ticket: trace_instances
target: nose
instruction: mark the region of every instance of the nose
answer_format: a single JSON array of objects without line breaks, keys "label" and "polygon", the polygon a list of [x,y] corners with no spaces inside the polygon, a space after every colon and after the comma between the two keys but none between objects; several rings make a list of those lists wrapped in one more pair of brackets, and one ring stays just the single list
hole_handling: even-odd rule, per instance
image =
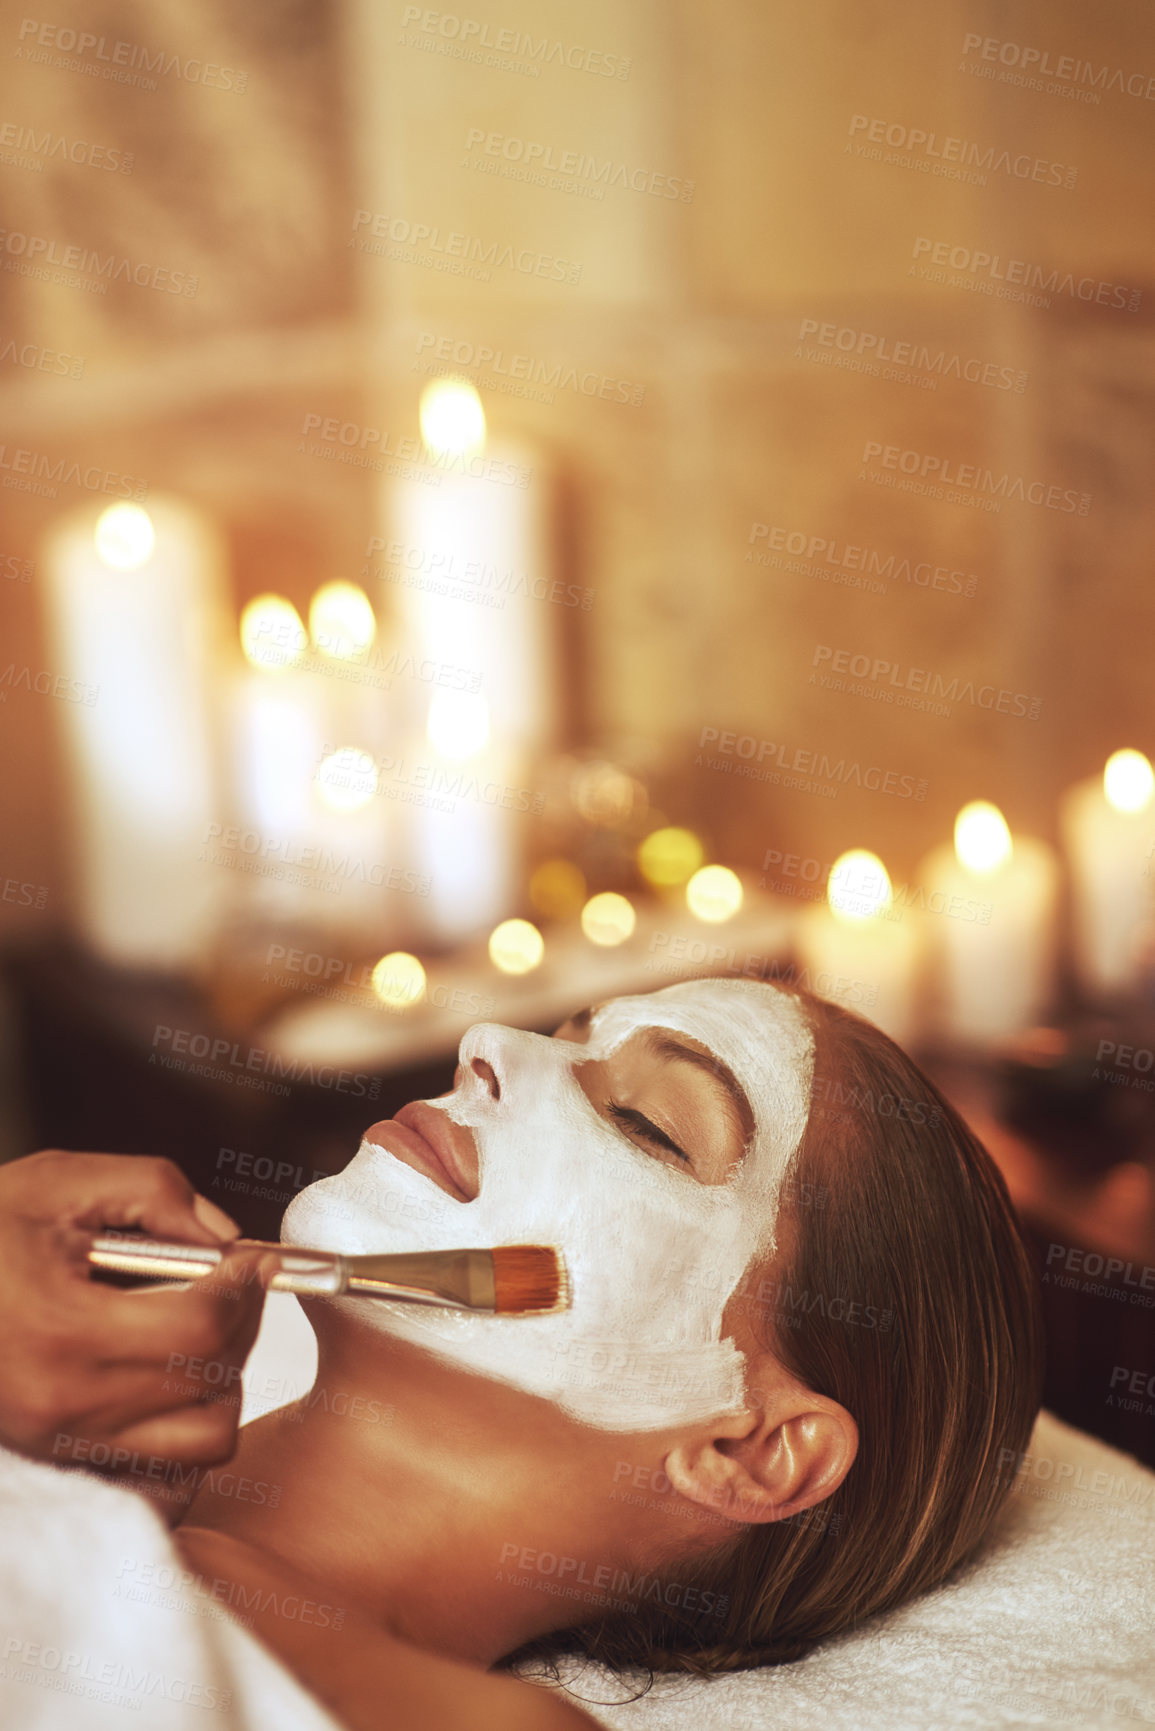
[{"label": "nose", "polygon": [[459,1069],[464,1074],[468,1090],[473,1091],[480,1084],[489,1100],[495,1103],[505,1100],[517,1074],[524,1068],[533,1046],[539,1044],[550,1045],[540,1037],[494,1023],[475,1023],[466,1032],[459,1045],[458,1056]]},{"label": "nose", "polygon": [[482,1081],[486,1087],[491,1098],[495,1101],[499,1101],[501,1097],[501,1084],[493,1065],[487,1060],[481,1057],[475,1057],[470,1060],[470,1068]]}]

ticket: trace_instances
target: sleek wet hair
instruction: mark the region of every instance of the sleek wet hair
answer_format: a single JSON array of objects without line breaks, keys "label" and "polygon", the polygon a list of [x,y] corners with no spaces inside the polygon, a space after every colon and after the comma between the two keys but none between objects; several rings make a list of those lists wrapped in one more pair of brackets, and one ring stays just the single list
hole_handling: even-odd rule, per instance
[{"label": "sleek wet hair", "polygon": [[580,1654],[618,1671],[681,1671],[704,1675],[796,1660],[821,1641],[932,1588],[975,1551],[1000,1510],[1013,1481],[1001,1464],[1025,1449],[1041,1399],[1043,1340],[1037,1284],[1002,1177],[981,1143],[908,1056],[877,1028],[835,1005],[796,993],[815,1035],[815,1068],[810,1118],[782,1192],[774,1258],[742,1287],[759,1295],[751,1311],[762,1342],[802,1384],[844,1406],[859,1426],[859,1453],[841,1485],[817,1508],[783,1521],[748,1526],[721,1547],[679,1563],[679,1578],[699,1588],[710,1613],[697,1615],[651,1603],[540,1639],[510,1660]]}]

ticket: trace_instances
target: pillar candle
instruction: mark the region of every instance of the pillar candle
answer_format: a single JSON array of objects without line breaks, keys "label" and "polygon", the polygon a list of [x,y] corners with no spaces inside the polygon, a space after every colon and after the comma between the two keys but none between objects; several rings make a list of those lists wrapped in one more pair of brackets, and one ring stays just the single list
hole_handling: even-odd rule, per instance
[{"label": "pillar candle", "polygon": [[187,967],[202,955],[227,894],[224,874],[203,859],[204,850],[220,808],[215,713],[217,659],[227,627],[224,557],[220,539],[202,514],[178,500],[157,498],[144,509],[126,502],[102,511],[84,510],[59,523],[50,535],[45,555],[47,632],[54,669],[93,694],[91,702],[61,705],[75,845],[77,907],[83,935],[98,954],[127,966]]},{"label": "pillar candle", "polygon": [[[424,934],[432,942],[456,942],[510,913],[520,890],[523,827],[534,805],[527,767],[554,732],[557,681],[554,641],[564,597],[553,577],[544,523],[545,483],[536,453],[522,448],[484,445],[484,414],[471,385],[438,379],[422,400],[422,424],[428,455],[419,473],[391,482],[385,502],[388,529],[381,572],[390,582],[400,641],[419,667],[433,669],[429,684],[413,682],[398,707],[400,739],[407,763],[419,766],[425,798],[404,804],[409,855],[432,880]],[[482,794],[452,795],[453,783],[481,784]],[[446,727],[462,734],[460,749],[445,750]],[[452,812],[437,808],[438,797],[456,801]]]},{"label": "pillar candle", "polygon": [[935,848],[924,861],[919,873],[925,894],[928,953],[933,975],[935,1022],[949,1037],[977,1047],[994,1045],[1031,1025],[1046,1011],[1053,991],[1056,950],[1057,863],[1052,848],[1035,838],[1012,836],[997,806],[975,801],[958,814],[954,843]]},{"label": "pillar candle", "polygon": [[801,911],[796,929],[796,945],[812,991],[866,1017],[900,1043],[908,1039],[914,1028],[915,994],[920,947],[918,926],[906,910],[892,909],[890,880],[880,859],[864,850],[850,850],[832,866],[827,889],[827,905],[813,904]]},{"label": "pillar candle", "polygon": [[1155,801],[1150,763],[1138,752],[1126,751],[1113,754],[1102,776],[1082,781],[1066,792],[1060,809],[1061,830],[1070,869],[1074,959],[1080,983],[1094,995],[1125,991],[1136,984],[1152,917],[1152,875],[1155,844]]},{"label": "pillar candle", "polygon": [[[316,596],[311,611],[311,638],[291,604],[282,597],[265,593],[248,604],[241,620],[241,644],[250,666],[238,674],[234,700],[234,798],[246,858],[238,863],[240,898],[261,916],[350,932],[366,943],[380,940],[397,922],[397,898],[388,887],[400,879],[386,853],[389,826],[388,761],[385,753],[387,685],[367,662],[371,613],[363,642],[339,645],[332,617],[329,634],[318,643]],[[349,584],[331,584],[328,591],[344,591],[344,601],[369,611],[365,596]]]},{"label": "pillar candle", "polygon": [[308,874],[299,863],[314,844],[313,783],[321,763],[325,741],[323,720],[309,676],[288,669],[277,676],[261,671],[240,673],[236,682],[233,712],[233,767],[237,826],[243,836],[244,865],[254,866],[233,884],[234,899],[270,919],[308,919],[314,899],[307,886]]}]

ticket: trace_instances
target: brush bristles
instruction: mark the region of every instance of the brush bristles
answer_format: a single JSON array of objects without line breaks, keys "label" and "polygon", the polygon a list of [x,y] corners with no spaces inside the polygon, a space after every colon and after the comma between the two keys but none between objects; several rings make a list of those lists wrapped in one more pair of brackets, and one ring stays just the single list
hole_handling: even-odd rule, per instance
[{"label": "brush bristles", "polygon": [[496,1314],[554,1312],[566,1308],[569,1301],[568,1280],[560,1253],[551,1247],[521,1245],[496,1248],[492,1250]]}]

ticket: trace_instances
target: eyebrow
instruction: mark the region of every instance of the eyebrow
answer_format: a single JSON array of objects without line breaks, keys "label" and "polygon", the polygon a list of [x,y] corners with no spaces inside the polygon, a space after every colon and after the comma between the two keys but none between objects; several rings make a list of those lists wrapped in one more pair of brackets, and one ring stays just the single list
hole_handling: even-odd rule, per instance
[{"label": "eyebrow", "polygon": [[753,1112],[747,1096],[728,1067],[710,1054],[684,1044],[674,1036],[662,1030],[650,1028],[647,1032],[652,1049],[660,1056],[670,1061],[690,1063],[705,1071],[721,1084],[727,1095],[745,1141],[752,1135],[754,1122]]}]

